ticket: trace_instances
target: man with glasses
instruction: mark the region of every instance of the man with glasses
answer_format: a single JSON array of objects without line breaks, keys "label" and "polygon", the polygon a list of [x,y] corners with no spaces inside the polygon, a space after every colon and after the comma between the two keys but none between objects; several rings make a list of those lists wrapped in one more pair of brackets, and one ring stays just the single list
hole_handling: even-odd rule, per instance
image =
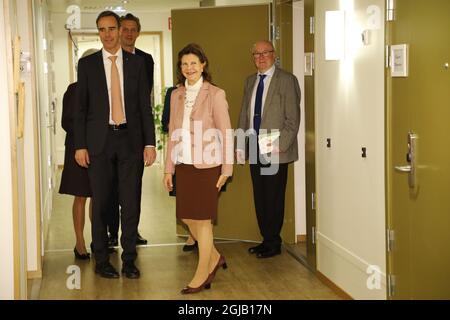
[{"label": "man with glasses", "polygon": [[[238,163],[244,163],[246,158],[250,157],[250,166],[253,188],[254,200],[258,224],[263,241],[260,245],[249,248],[249,252],[260,258],[268,258],[280,254],[282,241],[280,234],[282,228],[284,216],[285,191],[287,182],[288,164],[298,159],[297,135],[300,123],[300,105],[301,93],[297,78],[292,74],[275,66],[276,56],[275,49],[270,41],[259,41],[253,45],[252,52],[253,59],[257,72],[246,79],[238,128],[250,133],[250,137],[246,141],[246,150],[257,153],[252,155],[238,148],[236,152]],[[261,139],[266,132],[273,137],[273,141],[264,146]],[[264,169],[273,164],[277,165],[278,170],[269,173]],[[272,135],[274,133],[279,133],[279,137]],[[270,161],[266,162],[267,155]]]}]

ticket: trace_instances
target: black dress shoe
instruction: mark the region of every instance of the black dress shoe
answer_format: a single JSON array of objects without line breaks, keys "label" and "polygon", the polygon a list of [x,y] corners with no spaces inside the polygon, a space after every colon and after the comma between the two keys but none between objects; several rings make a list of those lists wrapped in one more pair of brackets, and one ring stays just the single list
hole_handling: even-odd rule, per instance
[{"label": "black dress shoe", "polygon": [[138,268],[135,265],[133,261],[127,261],[123,263],[122,270],[121,272],[128,278],[131,279],[136,279],[140,277],[140,272]]},{"label": "black dress shoe", "polygon": [[196,241],[195,240],[194,244],[191,245],[187,244],[184,245],[182,250],[185,252],[193,251],[194,249],[198,248],[198,242]]},{"label": "black dress shoe", "polygon": [[99,274],[100,276],[104,278],[108,278],[112,279],[119,278],[119,275],[115,268],[111,265],[109,261],[95,265],[95,273]]},{"label": "black dress shoe", "polygon": [[89,253],[81,254],[77,251],[76,246],[74,249],[74,254],[76,259],[82,260],[86,260],[90,259],[90,255]]},{"label": "black dress shoe", "polygon": [[277,249],[268,249],[264,251],[257,253],[257,258],[268,258],[281,254],[281,249],[279,248],[275,248]]},{"label": "black dress shoe", "polygon": [[142,237],[139,233],[138,231],[136,242],[136,245],[145,245],[149,242],[147,240]]},{"label": "black dress shoe", "polygon": [[251,254],[255,254],[265,251],[266,249],[265,245],[262,243],[256,246],[252,247],[251,246],[248,250],[248,252]]},{"label": "black dress shoe", "polygon": [[108,238],[108,247],[113,247],[118,246],[118,236],[116,235],[112,235],[110,234]]}]

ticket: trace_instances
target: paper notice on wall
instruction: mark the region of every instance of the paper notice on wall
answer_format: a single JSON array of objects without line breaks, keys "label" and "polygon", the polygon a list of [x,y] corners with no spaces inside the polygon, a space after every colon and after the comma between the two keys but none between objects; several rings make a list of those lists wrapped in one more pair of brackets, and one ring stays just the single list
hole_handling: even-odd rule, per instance
[{"label": "paper notice on wall", "polygon": [[280,136],[280,132],[278,131],[274,131],[270,133],[263,133],[259,134],[258,138],[258,142],[260,151],[261,154],[265,154],[270,153],[273,151],[274,147],[276,147],[280,144],[278,140]]}]

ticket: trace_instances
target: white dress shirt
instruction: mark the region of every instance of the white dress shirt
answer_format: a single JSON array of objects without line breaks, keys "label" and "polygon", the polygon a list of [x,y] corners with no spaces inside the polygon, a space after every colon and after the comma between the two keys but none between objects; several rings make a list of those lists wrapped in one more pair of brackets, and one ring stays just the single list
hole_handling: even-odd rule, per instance
[{"label": "white dress shirt", "polygon": [[114,54],[110,53],[103,48],[102,51],[103,60],[108,91],[110,109],[109,122],[111,125],[115,124],[112,118],[112,108],[111,101],[112,103],[111,96],[112,96],[111,89],[111,73],[112,61],[108,58],[111,56],[117,56],[116,63],[119,75],[121,91],[122,105],[124,117],[123,123],[126,123],[125,104],[124,98],[124,94],[123,63],[123,58],[122,47]]},{"label": "white dress shirt", "polygon": [[179,152],[177,158],[177,162],[187,164],[193,164],[192,156],[191,151],[191,121],[190,119],[192,110],[196,100],[198,94],[203,84],[203,78],[202,77],[193,85],[189,85],[187,80],[185,81],[186,95],[185,94],[184,109],[182,127],[182,147]]},{"label": "white dress shirt", "polygon": [[250,128],[254,129],[253,128],[253,121],[255,104],[257,88],[260,80],[260,75],[264,74],[266,76],[263,81],[264,83],[264,88],[262,101],[261,116],[261,122],[264,109],[264,106],[271,80],[275,71],[275,64],[269,69],[263,73],[258,72],[256,80],[254,85],[251,102]]}]

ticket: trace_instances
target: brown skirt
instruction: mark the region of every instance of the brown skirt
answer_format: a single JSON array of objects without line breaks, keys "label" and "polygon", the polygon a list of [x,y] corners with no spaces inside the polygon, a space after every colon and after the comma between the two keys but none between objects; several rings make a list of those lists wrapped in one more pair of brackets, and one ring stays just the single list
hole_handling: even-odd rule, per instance
[{"label": "brown skirt", "polygon": [[213,220],[217,219],[218,199],[219,194],[216,185],[221,173],[221,166],[205,169],[197,169],[192,165],[180,164],[175,166],[176,178],[176,216],[180,219],[205,220]]}]

